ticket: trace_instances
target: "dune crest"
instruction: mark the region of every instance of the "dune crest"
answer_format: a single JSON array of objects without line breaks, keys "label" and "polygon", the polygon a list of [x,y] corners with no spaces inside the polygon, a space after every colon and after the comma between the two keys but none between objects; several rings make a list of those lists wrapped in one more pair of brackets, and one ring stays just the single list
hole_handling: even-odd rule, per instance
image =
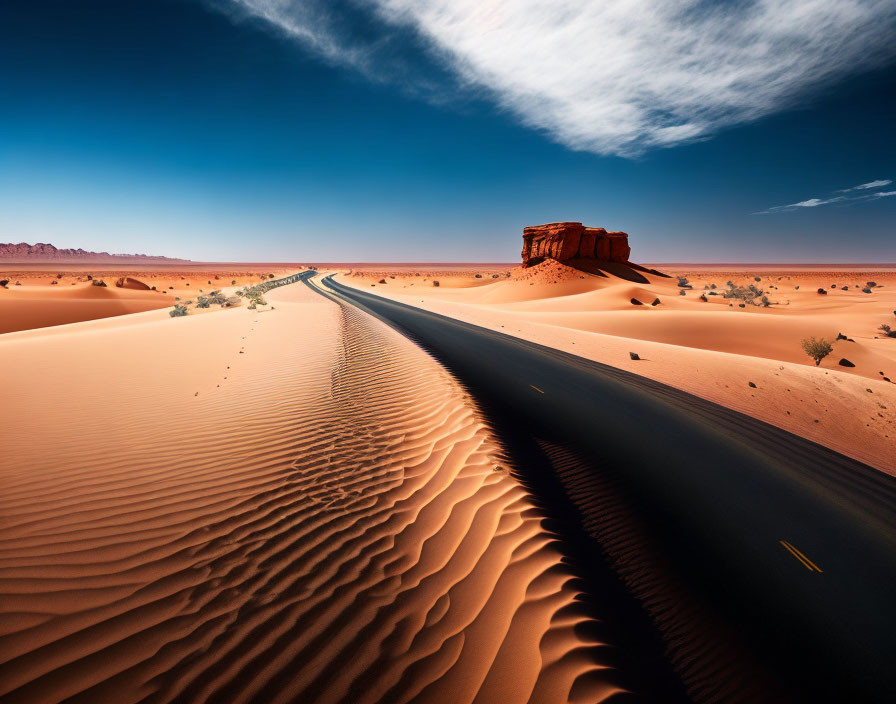
[{"label": "dune crest", "polygon": [[16,368],[3,418],[0,512],[0,697],[9,702],[101,701],[502,702],[602,701],[621,691],[618,672],[599,664],[598,647],[576,629],[588,619],[555,542],[464,391],[431,358],[386,326],[355,309],[340,307],[298,283],[266,294],[276,309],[170,319],[164,310],[141,314],[134,322],[113,319],[11,336],[0,350],[5,368]]}]

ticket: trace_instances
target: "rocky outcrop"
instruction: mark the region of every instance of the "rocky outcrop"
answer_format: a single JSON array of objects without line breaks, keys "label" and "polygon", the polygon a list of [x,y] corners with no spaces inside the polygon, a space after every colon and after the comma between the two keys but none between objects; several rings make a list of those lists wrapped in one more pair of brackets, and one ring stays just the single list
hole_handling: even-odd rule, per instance
[{"label": "rocky outcrop", "polygon": [[43,243],[37,243],[30,245],[26,243],[8,244],[0,243],[0,260],[25,262],[30,261],[71,261],[94,262],[127,263],[177,263],[190,261],[160,256],[153,256],[141,254],[112,254],[105,252],[94,252],[81,249],[59,249],[51,244]]},{"label": "rocky outcrop", "polygon": [[524,228],[523,237],[524,242],[522,251],[523,267],[533,266],[549,258],[562,262],[574,259],[588,259],[609,262],[628,263],[630,255],[627,234],[623,232],[609,231],[603,228],[589,228],[578,222],[560,222]]}]

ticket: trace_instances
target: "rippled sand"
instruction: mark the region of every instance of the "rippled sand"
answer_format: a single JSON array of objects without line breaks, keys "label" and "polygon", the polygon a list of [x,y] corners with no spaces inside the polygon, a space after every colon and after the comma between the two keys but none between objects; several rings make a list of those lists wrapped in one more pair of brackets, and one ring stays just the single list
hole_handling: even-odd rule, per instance
[{"label": "rippled sand", "polygon": [[619,692],[617,673],[600,665],[601,644],[589,642],[579,627],[588,619],[557,546],[465,392],[426,354],[380,322],[296,284],[268,293],[274,311],[235,310],[171,320],[164,310],[3,336],[0,363],[13,373],[5,382],[0,439],[0,697],[9,702],[103,701],[435,702],[594,702]]}]

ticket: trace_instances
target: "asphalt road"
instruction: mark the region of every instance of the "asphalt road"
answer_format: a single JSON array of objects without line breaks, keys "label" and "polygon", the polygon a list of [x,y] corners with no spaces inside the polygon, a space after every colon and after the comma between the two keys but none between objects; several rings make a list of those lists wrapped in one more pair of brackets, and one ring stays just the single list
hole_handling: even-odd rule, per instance
[{"label": "asphalt road", "polygon": [[[508,443],[513,464],[543,500],[544,510],[584,539],[577,560],[620,570],[643,554],[640,578],[626,580],[660,636],[672,667],[686,684],[690,696],[712,700],[757,700],[896,701],[896,479],[776,427],[634,374],[343,286],[327,277],[322,282],[334,297],[363,308],[407,335],[439,359],[474,396],[498,435]],[[670,605],[654,592],[671,583],[676,591]],[[612,536],[619,524],[632,532],[631,545]],[[604,520],[612,506],[623,507],[621,523]]]}]

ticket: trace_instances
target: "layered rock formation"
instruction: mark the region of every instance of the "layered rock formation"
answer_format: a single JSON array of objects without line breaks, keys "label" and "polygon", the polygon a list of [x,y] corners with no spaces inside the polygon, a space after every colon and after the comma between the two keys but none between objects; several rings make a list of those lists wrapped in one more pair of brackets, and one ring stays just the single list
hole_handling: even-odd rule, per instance
[{"label": "layered rock formation", "polygon": [[621,232],[609,232],[603,228],[589,228],[578,222],[560,222],[524,228],[523,238],[524,242],[522,251],[523,267],[533,266],[548,258],[563,261],[574,259],[590,259],[609,262],[627,263],[630,255],[627,233]]},{"label": "layered rock formation", "polygon": [[190,261],[181,259],[140,254],[112,254],[105,252],[96,252],[79,249],[61,249],[46,243],[36,243],[32,245],[26,243],[8,244],[0,243],[0,260],[25,262],[32,261],[68,261],[153,264],[151,263],[177,263]]}]

